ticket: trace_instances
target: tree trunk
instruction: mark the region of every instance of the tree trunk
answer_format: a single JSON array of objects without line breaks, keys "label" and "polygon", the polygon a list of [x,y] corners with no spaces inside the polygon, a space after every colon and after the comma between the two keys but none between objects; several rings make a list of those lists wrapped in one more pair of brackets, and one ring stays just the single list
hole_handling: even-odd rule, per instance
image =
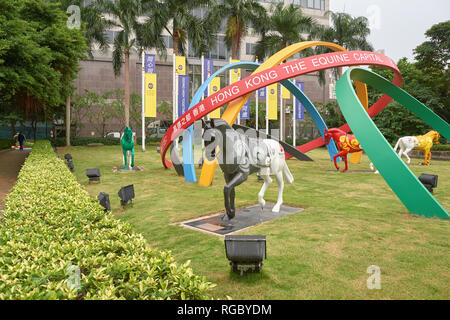
[{"label": "tree trunk", "polygon": [[174,29],[172,34],[173,34],[172,38],[173,42],[173,52],[176,57],[178,54],[178,42],[179,44],[178,30],[176,30]]},{"label": "tree trunk", "polygon": [[[71,99],[69,94],[66,98],[66,120],[65,118],[66,126],[66,146],[69,147],[71,146],[70,140],[71,128]],[[69,85],[70,83],[70,73],[68,73],[67,76],[67,81]]]},{"label": "tree trunk", "polygon": [[129,50],[126,50],[125,53],[125,95],[124,99],[125,109],[125,126],[129,127],[130,113],[129,107],[130,103],[130,83],[129,56]]},{"label": "tree trunk", "polygon": [[240,22],[236,17],[236,32],[232,37],[232,59],[239,59],[239,56],[238,51],[241,39],[241,34],[242,30],[241,29]]}]

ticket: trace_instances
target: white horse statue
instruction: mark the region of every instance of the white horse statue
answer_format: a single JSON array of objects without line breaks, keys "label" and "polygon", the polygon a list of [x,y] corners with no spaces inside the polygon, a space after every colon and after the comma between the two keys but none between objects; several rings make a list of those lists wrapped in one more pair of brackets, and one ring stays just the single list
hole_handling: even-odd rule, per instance
[{"label": "white horse statue", "polygon": [[234,218],[235,214],[235,187],[246,181],[250,174],[259,172],[260,176],[265,181],[258,195],[259,203],[263,209],[265,205],[264,195],[267,188],[273,182],[269,174],[274,174],[278,184],[278,199],[271,212],[279,212],[283,201],[284,177],[290,185],[294,180],[285,160],[285,153],[283,147],[276,140],[252,138],[235,130],[225,121],[221,119],[212,119],[209,121],[205,122],[205,131],[204,135],[205,145],[205,156],[209,161],[213,161],[218,155],[220,168],[223,171],[226,184],[224,188],[224,199],[226,211],[226,215],[221,218],[226,221]]}]

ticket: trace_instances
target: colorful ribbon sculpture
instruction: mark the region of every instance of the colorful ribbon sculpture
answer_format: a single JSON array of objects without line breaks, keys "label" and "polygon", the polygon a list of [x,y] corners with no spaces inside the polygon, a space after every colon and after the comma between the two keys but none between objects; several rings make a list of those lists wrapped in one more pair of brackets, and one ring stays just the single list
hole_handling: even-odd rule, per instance
[{"label": "colorful ribbon sculpture", "polygon": [[[311,117],[320,132],[324,132],[324,130],[328,129],[324,121],[313,104],[303,92],[291,81],[287,80],[280,83],[288,90],[301,102],[308,113]],[[183,167],[186,182],[196,182],[193,155],[193,126],[190,126],[187,131],[183,131]],[[201,99],[205,90],[213,79],[220,74],[229,70],[238,68],[242,69],[255,70],[261,65],[253,62],[238,62],[236,63],[230,64],[222,68],[208,78],[197,91],[192,100],[188,109],[190,109],[200,102]],[[334,142],[327,146],[331,160],[334,156],[338,152]],[[208,163],[208,159],[203,159]]]},{"label": "colorful ribbon sculpture", "polygon": [[443,219],[449,219],[449,215],[446,211],[415,176],[407,166],[398,156],[376,126],[359,101],[352,86],[352,80],[363,82],[391,97],[414,113],[448,140],[450,139],[450,125],[420,102],[405,91],[377,74],[361,68],[353,68],[346,71],[336,85],[337,99],[344,116],[361,145],[384,179],[402,202],[411,213],[427,217],[437,217]]}]

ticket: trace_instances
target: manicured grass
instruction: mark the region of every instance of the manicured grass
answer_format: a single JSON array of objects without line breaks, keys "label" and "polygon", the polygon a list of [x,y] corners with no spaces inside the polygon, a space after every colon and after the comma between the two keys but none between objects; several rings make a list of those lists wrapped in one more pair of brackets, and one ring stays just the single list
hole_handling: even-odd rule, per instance
[{"label": "manicured grass", "polygon": [[[251,274],[241,277],[231,272],[225,255],[223,238],[173,225],[174,223],[218,212],[223,209],[223,191],[224,179],[218,167],[212,187],[206,188],[184,182],[184,178],[178,177],[173,169],[167,170],[163,168],[155,146],[147,147],[147,152],[143,154],[137,146],[134,163],[144,168],[144,172],[114,173],[112,167],[122,165],[120,146],[105,146],[95,148],[77,147],[57,149],[61,156],[68,152],[72,154],[77,180],[95,197],[101,192],[109,193],[114,216],[129,223],[148,240],[151,248],[171,250],[177,261],[191,260],[194,272],[217,284],[210,295],[220,298],[230,296],[235,299],[448,299],[450,295],[450,264],[449,221],[412,216],[391,190],[380,175],[361,173],[338,174],[326,172],[334,169],[324,148],[307,153],[315,162],[287,161],[295,179],[294,184],[285,186],[284,202],[302,206],[307,210],[245,230],[241,234],[267,234],[267,256],[261,274]],[[422,173],[439,174],[439,183],[434,195],[444,208],[450,209],[450,162],[433,160],[430,167],[417,166],[419,159],[412,159],[411,170],[418,176]],[[237,188],[236,207],[243,207],[257,203],[257,194],[261,186],[256,177],[252,175],[248,181]],[[122,209],[117,194],[120,187],[129,184],[134,184],[136,196],[132,206]],[[381,290],[368,290],[366,284],[368,277],[367,268],[372,265],[381,267]],[[84,169],[98,167],[102,175],[100,184],[89,185]],[[360,165],[349,164],[352,171],[369,171],[369,160],[365,154]],[[277,197],[277,186],[275,181],[266,192],[266,200],[274,202]]]}]

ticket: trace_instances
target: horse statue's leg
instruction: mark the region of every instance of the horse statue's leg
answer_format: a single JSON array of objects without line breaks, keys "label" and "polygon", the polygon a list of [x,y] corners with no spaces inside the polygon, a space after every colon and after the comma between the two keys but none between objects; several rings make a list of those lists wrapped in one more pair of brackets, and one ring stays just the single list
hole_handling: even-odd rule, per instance
[{"label": "horse statue's leg", "polygon": [[135,167],[134,166],[134,150],[135,152],[134,148],[134,146],[131,150],[131,168]]},{"label": "horse statue's leg", "polygon": [[227,214],[222,219],[226,221],[229,220],[233,219],[235,215],[234,194],[234,188],[242,183],[247,180],[248,176],[249,175],[242,172],[238,172],[237,174],[231,177],[229,177],[225,176],[226,181],[228,181],[224,188],[224,199],[226,211]]},{"label": "horse statue's leg", "polygon": [[431,154],[430,149],[426,148],[424,152],[424,161],[423,165],[429,166],[430,164]]},{"label": "horse statue's leg", "polygon": [[124,150],[123,148],[123,157],[124,161],[123,159],[124,165],[123,170],[127,170],[128,169],[127,164],[127,150]]},{"label": "horse statue's leg", "polygon": [[342,157],[345,163],[345,169],[341,172],[343,173],[347,171],[348,169],[347,157],[348,153],[345,153]]},{"label": "horse statue's leg", "polygon": [[283,177],[283,173],[280,169],[275,175],[276,181],[277,179],[278,189],[278,197],[277,202],[274,207],[273,206],[272,212],[278,213],[280,210],[281,206],[283,202],[284,181]]},{"label": "horse statue's leg", "polygon": [[264,196],[265,192],[270,184],[272,183],[272,180],[267,171],[267,174],[265,174],[261,173],[260,176],[264,181],[263,185],[258,194],[258,201],[262,209],[264,209],[266,203],[264,199]]}]

